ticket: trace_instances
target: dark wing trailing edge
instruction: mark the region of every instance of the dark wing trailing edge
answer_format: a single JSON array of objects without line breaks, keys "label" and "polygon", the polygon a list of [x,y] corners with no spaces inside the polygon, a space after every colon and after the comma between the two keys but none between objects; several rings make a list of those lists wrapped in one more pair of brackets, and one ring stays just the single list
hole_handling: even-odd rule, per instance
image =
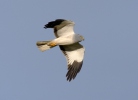
[{"label": "dark wing trailing edge", "polygon": [[[83,61],[84,49],[82,45],[78,43],[75,44],[63,46],[59,46],[63,53],[67,59],[68,65],[68,71],[66,75],[68,81],[71,81],[73,78],[74,80],[77,75],[77,73],[79,73],[82,67]],[[81,61],[77,61],[78,59],[72,55],[74,55],[75,54],[80,54],[82,57],[81,56],[82,60]]]},{"label": "dark wing trailing edge", "polygon": [[79,73],[82,67],[83,61],[81,62],[74,61],[72,65],[69,64],[68,67],[68,71],[66,75],[68,81],[71,81],[72,79],[76,79],[74,78],[78,75],[76,74]]},{"label": "dark wing trailing edge", "polygon": [[57,20],[49,22],[47,22],[49,23],[44,26],[45,30],[47,28],[54,28],[55,26],[60,24],[64,21],[66,20],[63,19],[57,19]]}]

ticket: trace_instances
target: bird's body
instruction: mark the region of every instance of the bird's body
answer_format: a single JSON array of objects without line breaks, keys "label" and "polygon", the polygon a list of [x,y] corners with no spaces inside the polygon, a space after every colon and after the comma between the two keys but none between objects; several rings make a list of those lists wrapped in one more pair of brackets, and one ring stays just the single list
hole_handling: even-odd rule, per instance
[{"label": "bird's body", "polygon": [[46,24],[44,28],[54,28],[54,32],[56,37],[57,38],[50,41],[38,41],[37,44],[38,48],[42,51],[43,51],[47,50],[56,46],[59,46],[61,50],[65,56],[67,60],[68,64],[68,73],[66,74],[67,78],[67,80],[71,81],[71,80],[75,78],[77,74],[81,69],[83,63],[84,53],[85,50],[83,46],[80,44],[78,43],[85,39],[83,38],[84,37],[78,34],[75,34],[74,29],[73,31],[74,26],[74,22],[67,20],[61,19],[57,19],[57,20],[49,22],[50,23]]}]

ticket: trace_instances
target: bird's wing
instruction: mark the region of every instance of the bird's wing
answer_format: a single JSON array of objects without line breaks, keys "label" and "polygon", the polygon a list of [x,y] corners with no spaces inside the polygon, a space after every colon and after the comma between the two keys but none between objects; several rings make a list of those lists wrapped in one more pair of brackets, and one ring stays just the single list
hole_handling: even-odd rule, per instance
[{"label": "bird's wing", "polygon": [[76,44],[61,46],[59,46],[62,51],[64,54],[67,60],[68,66],[68,71],[66,75],[68,81],[70,81],[76,77],[77,73],[79,73],[79,72],[81,69],[83,63],[84,53],[85,49],[84,48],[81,44],[77,43],[74,43]]},{"label": "bird's wing", "polygon": [[59,37],[67,35],[74,34],[74,29],[73,31],[74,25],[75,23],[69,20],[59,19],[57,19],[57,20],[49,22],[48,21],[48,25],[47,23],[44,28],[54,28],[54,32],[56,37]]}]

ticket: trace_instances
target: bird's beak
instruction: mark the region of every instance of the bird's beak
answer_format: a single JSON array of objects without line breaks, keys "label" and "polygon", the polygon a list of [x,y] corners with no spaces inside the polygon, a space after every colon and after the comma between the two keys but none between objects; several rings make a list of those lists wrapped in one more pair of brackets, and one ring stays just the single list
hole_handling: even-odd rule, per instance
[{"label": "bird's beak", "polygon": [[85,40],[83,36],[82,37],[83,42]]},{"label": "bird's beak", "polygon": [[85,40],[83,37],[83,42]]}]

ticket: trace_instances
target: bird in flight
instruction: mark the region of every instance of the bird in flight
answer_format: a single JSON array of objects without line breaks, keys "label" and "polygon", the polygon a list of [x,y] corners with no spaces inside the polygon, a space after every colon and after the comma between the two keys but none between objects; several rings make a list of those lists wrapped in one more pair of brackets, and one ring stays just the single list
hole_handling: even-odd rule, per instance
[{"label": "bird in flight", "polygon": [[82,67],[84,55],[85,49],[79,42],[83,41],[84,39],[84,37],[83,36],[79,34],[75,34],[74,29],[73,30],[75,23],[73,21],[62,19],[57,19],[54,21],[48,22],[44,27],[45,29],[49,28],[53,28],[54,29],[54,33],[56,37],[55,39],[48,41],[38,41],[36,44],[40,51],[42,51],[42,52],[57,46],[59,46],[60,50],[62,51],[66,58],[68,67],[68,71],[66,75],[67,79],[67,81],[70,81],[76,77],[77,73],[79,73]]}]

